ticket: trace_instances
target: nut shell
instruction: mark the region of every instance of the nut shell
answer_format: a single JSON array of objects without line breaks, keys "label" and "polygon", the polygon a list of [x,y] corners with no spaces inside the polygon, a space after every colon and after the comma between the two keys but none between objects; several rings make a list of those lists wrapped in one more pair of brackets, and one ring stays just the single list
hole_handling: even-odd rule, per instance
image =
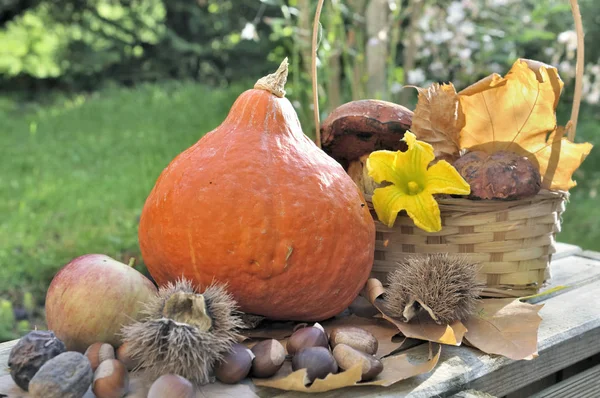
[{"label": "nut shell", "polygon": [[17,343],[11,350],[8,360],[8,365],[10,369],[10,374],[15,383],[24,390],[27,391],[31,380],[44,363],[62,353],[66,350],[64,343],[56,337],[52,331],[31,331],[20,339]]},{"label": "nut shell", "polygon": [[119,346],[115,353],[117,359],[123,363],[129,372],[132,370],[138,365],[138,361],[131,356],[130,343],[126,342]]},{"label": "nut shell", "polygon": [[321,347],[328,348],[328,340],[325,332],[320,325],[318,326],[312,326],[299,329],[294,332],[287,340],[286,347],[288,354],[293,355],[302,348],[315,347]]},{"label": "nut shell", "polygon": [[166,397],[173,398],[193,398],[196,396],[193,384],[185,378],[174,374],[167,374],[159,377],[151,386],[148,393],[147,398],[162,398]]},{"label": "nut shell", "polygon": [[88,360],[83,354],[77,352],[69,351],[61,354],[47,361],[39,370],[32,379],[29,385],[29,391],[32,398],[82,398],[92,383],[93,377],[93,372],[90,364]]},{"label": "nut shell", "polygon": [[252,351],[242,344],[237,343],[232,346],[231,351],[224,356],[223,360],[218,363],[214,372],[217,379],[223,383],[230,384],[234,384],[242,380],[249,374],[254,357],[254,355]]},{"label": "nut shell", "polygon": [[273,376],[282,366],[285,360],[286,356],[285,348],[283,346],[280,342],[274,339],[269,339],[260,342],[254,345],[251,350],[255,356],[253,361],[251,370],[252,376],[260,378],[265,378]]},{"label": "nut shell", "polygon": [[342,370],[347,370],[359,364],[362,366],[361,380],[364,381],[372,380],[383,371],[383,366],[382,362],[372,355],[370,355],[355,349],[345,344],[338,344],[333,350],[333,355],[337,363]]},{"label": "nut shell", "polygon": [[491,154],[480,151],[474,151],[466,154],[455,161],[453,165],[465,180],[469,183],[471,190],[470,199],[518,200],[536,195],[541,190],[541,176],[537,167],[525,157],[512,152],[502,151]]},{"label": "nut shell", "polygon": [[107,360],[111,359],[115,359],[115,351],[112,345],[106,343],[98,342],[93,344],[88,347],[84,354],[90,362],[93,371],[95,371],[101,363]]},{"label": "nut shell", "polygon": [[333,350],[338,344],[345,344],[355,349],[371,355],[375,355],[378,349],[378,341],[372,333],[358,327],[352,326],[335,327],[330,333],[329,341]]},{"label": "nut shell", "polygon": [[127,393],[129,384],[129,377],[127,369],[123,363],[115,359],[109,359],[100,363],[95,372],[92,386],[92,390],[97,398],[121,398]]},{"label": "nut shell", "polygon": [[323,347],[307,347],[299,350],[292,359],[292,369],[295,371],[301,369],[306,369],[309,381],[312,382],[317,378],[324,378],[329,374],[338,372],[338,365],[335,359],[329,350]]}]

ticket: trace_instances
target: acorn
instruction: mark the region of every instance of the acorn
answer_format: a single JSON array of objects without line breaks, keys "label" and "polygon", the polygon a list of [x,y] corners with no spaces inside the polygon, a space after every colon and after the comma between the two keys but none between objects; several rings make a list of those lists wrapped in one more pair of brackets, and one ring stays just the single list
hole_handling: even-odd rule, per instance
[{"label": "acorn", "polygon": [[329,348],[328,339],[326,333],[321,325],[316,323],[311,327],[306,327],[298,329],[288,338],[286,346],[288,354],[293,355],[302,348],[315,347],[320,347]]},{"label": "acorn", "polygon": [[233,345],[232,349],[223,358],[216,366],[214,372],[217,379],[223,383],[230,384],[235,384],[247,377],[251,369],[253,360],[255,357],[254,353],[244,345],[238,343]]},{"label": "acorn", "polygon": [[129,382],[129,377],[128,372],[124,364],[118,360],[114,359],[109,359],[100,363],[95,372],[92,385],[92,390],[97,398],[121,398],[128,392]]},{"label": "acorn", "polygon": [[106,343],[98,342],[94,343],[88,347],[84,354],[90,362],[90,363],[94,372],[103,361],[111,359],[115,359],[115,351],[112,345]]},{"label": "acorn", "polygon": [[478,281],[477,276],[479,265],[471,261],[466,256],[442,254],[432,254],[421,256],[413,256],[404,261],[397,264],[397,268],[388,275],[388,286],[384,298],[384,303],[389,315],[408,322],[420,312],[425,311],[437,324],[446,324],[467,319],[474,312],[483,286]]},{"label": "acorn", "polygon": [[172,398],[193,398],[196,396],[194,387],[190,381],[178,375],[172,374],[166,374],[154,381],[149,390],[147,398],[163,398],[167,397]]},{"label": "acorn", "polygon": [[320,346],[310,347],[302,348],[296,353],[292,359],[292,367],[293,371],[301,369],[306,369],[309,382],[313,382],[317,378],[324,378],[329,374],[338,372],[338,365],[334,357],[328,349]]},{"label": "acorn", "polygon": [[274,339],[269,339],[260,342],[254,345],[251,350],[255,356],[254,360],[252,364],[251,372],[254,377],[263,378],[267,378],[273,376],[282,366],[285,360],[286,356],[285,348],[283,346],[280,342]]},{"label": "acorn", "polygon": [[122,334],[130,357],[144,373],[145,378],[155,380],[165,374],[176,374],[185,378],[196,385],[203,385],[214,381],[213,368],[232,348],[239,337],[238,330],[242,325],[235,301],[222,285],[211,284],[201,293],[197,292],[189,280],[182,279],[174,283],[170,283],[160,288],[157,296],[147,304],[142,312],[142,320],[123,327]]}]

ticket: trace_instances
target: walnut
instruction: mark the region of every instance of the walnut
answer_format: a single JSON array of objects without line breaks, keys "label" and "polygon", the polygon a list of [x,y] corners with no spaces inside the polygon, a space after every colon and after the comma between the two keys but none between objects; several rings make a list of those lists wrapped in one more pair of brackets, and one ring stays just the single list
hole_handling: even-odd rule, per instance
[{"label": "walnut", "polygon": [[482,199],[513,200],[522,199],[536,195],[541,190],[541,176],[538,169],[528,158],[512,152],[502,151],[491,154],[480,151],[473,151],[464,155],[454,162],[454,166],[461,175],[469,184],[472,189],[468,199]]},{"label": "walnut", "polygon": [[45,362],[66,351],[64,343],[56,337],[52,331],[38,331],[36,330],[29,333],[21,338],[17,344],[12,349],[9,355],[8,364],[11,376],[15,383],[21,388],[26,391],[28,390],[30,381],[42,366]]}]

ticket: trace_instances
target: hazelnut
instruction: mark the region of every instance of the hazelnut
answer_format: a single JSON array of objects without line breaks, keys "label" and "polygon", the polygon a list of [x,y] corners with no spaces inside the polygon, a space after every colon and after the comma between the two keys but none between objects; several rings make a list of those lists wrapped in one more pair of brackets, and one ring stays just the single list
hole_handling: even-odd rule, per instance
[{"label": "hazelnut", "polygon": [[291,355],[293,355],[302,348],[315,347],[320,347],[327,348],[329,347],[326,333],[320,324],[316,323],[311,327],[307,327],[296,330],[288,339],[286,344],[287,352]]},{"label": "hazelnut", "polygon": [[234,384],[242,380],[249,374],[254,357],[254,355],[252,351],[242,344],[237,343],[232,346],[231,351],[225,355],[223,359],[215,366],[215,375],[217,379],[223,383]]},{"label": "hazelnut", "polygon": [[151,386],[148,393],[147,398],[162,398],[166,397],[173,398],[195,398],[195,392],[194,387],[190,381],[185,378],[175,374],[167,374],[159,377]]},{"label": "hazelnut", "polygon": [[10,369],[10,374],[15,383],[24,390],[27,391],[31,380],[44,363],[62,353],[66,351],[64,343],[56,337],[52,331],[36,331],[30,332],[21,338],[11,350],[8,359],[8,366]]},{"label": "hazelnut", "polygon": [[79,398],[83,397],[93,380],[93,372],[88,359],[82,354],[78,352],[69,351],[61,354],[47,361],[39,370],[31,380],[29,387],[29,392],[32,398]]},{"label": "hazelnut", "polygon": [[340,368],[344,370],[348,370],[358,364],[362,366],[361,381],[367,381],[373,379],[383,371],[383,363],[375,357],[345,344],[339,343],[333,350],[333,355]]},{"label": "hazelnut", "polygon": [[130,347],[129,343],[126,342],[119,346],[115,353],[118,360],[122,362],[129,371],[133,370],[138,364],[138,361],[131,356]]},{"label": "hazelnut", "polygon": [[375,355],[378,349],[378,341],[374,335],[367,331],[358,327],[350,326],[345,326],[341,327],[337,327],[332,330],[330,334],[329,341],[332,349],[336,347],[337,344],[345,344],[353,348],[371,355]]},{"label": "hazelnut", "polygon": [[111,359],[115,359],[115,351],[112,345],[106,343],[98,342],[94,343],[88,347],[84,354],[90,362],[93,371],[96,371],[99,365],[106,360]]},{"label": "hazelnut", "polygon": [[115,359],[109,359],[100,363],[94,374],[92,389],[97,398],[121,398],[127,393],[129,384],[129,378],[127,369],[123,363]]},{"label": "hazelnut", "polygon": [[264,378],[273,376],[282,366],[285,360],[286,354],[284,347],[280,342],[274,339],[269,339],[260,342],[254,345],[251,350],[255,356],[251,370],[253,377]]},{"label": "hazelnut", "polygon": [[295,371],[301,369],[306,369],[308,378],[311,383],[317,378],[324,378],[329,374],[338,372],[338,366],[332,354],[327,348],[321,347],[307,347],[305,348],[301,348],[294,356],[292,360],[292,369]]}]

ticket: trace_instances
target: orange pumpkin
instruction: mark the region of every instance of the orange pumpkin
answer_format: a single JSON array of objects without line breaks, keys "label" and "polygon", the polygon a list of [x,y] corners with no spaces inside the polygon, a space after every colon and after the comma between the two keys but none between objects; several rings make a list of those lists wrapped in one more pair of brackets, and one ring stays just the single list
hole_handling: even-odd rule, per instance
[{"label": "orange pumpkin", "polygon": [[224,122],[174,159],[159,177],[144,206],[139,227],[139,239],[143,257],[150,273],[160,285],[183,276],[203,287],[215,280],[227,284],[242,311],[275,319],[314,321],[326,319],[344,310],[359,293],[368,278],[373,262],[375,234],[374,222],[359,190],[340,165],[303,134],[296,112],[284,95],[283,85],[287,78],[287,59],[276,73],[259,80],[253,89],[247,90],[238,97]]}]

